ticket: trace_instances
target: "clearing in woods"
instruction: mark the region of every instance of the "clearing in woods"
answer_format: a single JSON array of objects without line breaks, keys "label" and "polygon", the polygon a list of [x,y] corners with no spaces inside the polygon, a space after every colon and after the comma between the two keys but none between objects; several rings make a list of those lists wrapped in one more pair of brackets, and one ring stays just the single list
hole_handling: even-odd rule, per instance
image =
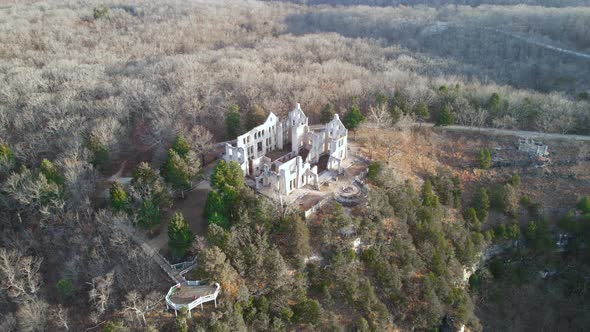
[{"label": "clearing in woods", "polygon": [[[576,195],[590,192],[590,140],[568,139],[558,135],[545,136],[540,139],[549,146],[550,162],[542,167],[536,166],[527,154],[518,150],[518,136],[512,131],[491,131],[465,130],[461,128],[447,128],[413,127],[397,130],[372,128],[362,128],[358,131],[356,140],[360,146],[361,153],[367,157],[376,160],[385,160],[394,170],[394,176],[401,180],[410,179],[417,188],[422,185],[423,179],[436,172],[438,167],[448,167],[460,177],[463,188],[463,205],[470,203],[472,195],[480,186],[502,182],[515,174],[520,175],[522,193],[527,195],[535,202],[539,203],[546,208],[548,212],[560,213],[563,206],[569,206],[580,198]],[[492,159],[503,165],[486,170],[477,169],[475,159],[478,152],[485,147],[491,151]]]}]

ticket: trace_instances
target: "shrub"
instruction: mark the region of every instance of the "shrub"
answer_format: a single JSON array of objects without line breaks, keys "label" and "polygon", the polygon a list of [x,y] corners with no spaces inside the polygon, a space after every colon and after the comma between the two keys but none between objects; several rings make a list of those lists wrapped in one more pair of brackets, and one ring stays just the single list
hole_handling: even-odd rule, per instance
[{"label": "shrub", "polygon": [[14,160],[14,155],[12,151],[7,145],[0,143],[0,158],[11,159],[9,160]]},{"label": "shrub", "polygon": [[516,188],[520,186],[521,180],[520,176],[517,174],[514,175],[506,182]]},{"label": "shrub", "polygon": [[63,301],[71,297],[73,293],[73,285],[71,281],[67,279],[60,279],[57,283],[57,289],[59,298]]},{"label": "shrub", "polygon": [[577,208],[587,214],[588,213],[590,213],[590,197],[586,195],[581,198],[577,205]]},{"label": "shrub", "polygon": [[43,159],[40,166],[40,172],[44,175],[47,180],[54,183],[58,185],[63,185],[64,181],[64,180],[63,176],[59,173],[55,165],[50,161],[46,159]]},{"label": "shrub", "polygon": [[4,173],[8,173],[11,171],[15,164],[15,157],[12,151],[7,145],[0,143],[0,176]]},{"label": "shrub", "polygon": [[478,154],[476,159],[479,167],[483,169],[489,169],[491,166],[491,156],[490,152],[487,148],[483,148]]},{"label": "shrub", "polygon": [[532,201],[528,195],[523,195],[520,200],[520,204],[521,204],[526,207],[530,205],[532,202]]},{"label": "shrub", "polygon": [[93,15],[94,19],[99,19],[107,16],[108,14],[108,9],[104,4],[97,8],[96,6],[93,10]]},{"label": "shrub", "polygon": [[128,329],[122,322],[114,321],[109,321],[104,325],[103,332],[123,332],[128,331]]},{"label": "shrub", "polygon": [[369,165],[368,170],[367,176],[371,182],[375,183],[376,184],[380,183],[379,178],[380,175],[382,171],[383,166],[382,162],[378,161],[374,161],[376,162],[373,162]]}]

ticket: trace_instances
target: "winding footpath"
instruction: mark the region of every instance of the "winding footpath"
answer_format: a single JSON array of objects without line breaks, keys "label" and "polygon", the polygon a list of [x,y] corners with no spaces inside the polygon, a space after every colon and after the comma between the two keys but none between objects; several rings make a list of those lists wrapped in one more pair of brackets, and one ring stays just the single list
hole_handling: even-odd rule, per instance
[{"label": "winding footpath", "polygon": [[142,235],[137,233],[130,225],[125,224],[121,222],[113,223],[113,226],[120,230],[130,238],[138,245],[139,245],[146,255],[152,258],[152,260],[158,264],[163,271],[176,283],[180,283],[185,281],[183,276],[183,272],[194,267],[194,264],[181,271],[174,269],[170,263],[161,255],[153,248],[148,244],[146,240]]}]

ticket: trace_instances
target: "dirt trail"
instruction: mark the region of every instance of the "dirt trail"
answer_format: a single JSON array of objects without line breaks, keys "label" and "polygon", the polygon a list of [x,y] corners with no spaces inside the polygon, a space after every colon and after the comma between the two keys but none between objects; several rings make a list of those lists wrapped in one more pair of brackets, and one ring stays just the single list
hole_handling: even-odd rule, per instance
[{"label": "dirt trail", "polygon": [[[580,135],[574,135],[551,133],[547,133],[531,131],[515,130],[480,127],[473,127],[457,125],[453,125],[441,127],[436,127],[431,123],[413,123],[412,127],[436,128],[440,130],[468,131],[473,132],[485,133],[502,136],[513,136],[526,138],[547,139],[556,139],[574,141],[590,141],[590,136]],[[383,128],[374,123],[367,122],[361,126],[365,128],[373,128],[386,129],[388,128]]]},{"label": "dirt trail", "polygon": [[[590,141],[590,136],[578,135],[569,135],[563,134],[547,133],[528,131],[513,130],[492,128],[483,128],[463,126],[455,125],[450,126],[440,127],[442,131],[443,130],[472,131],[473,132],[483,132],[495,135],[510,136],[514,136],[530,138],[552,139],[556,139],[574,141]],[[430,124],[431,128],[434,125]]]},{"label": "dirt trail", "polygon": [[552,50],[558,52],[590,60],[590,54],[588,54],[559,47],[541,41],[530,37],[526,37],[510,32],[494,28],[481,27],[484,29],[494,31],[501,34],[517,39],[530,44]]}]

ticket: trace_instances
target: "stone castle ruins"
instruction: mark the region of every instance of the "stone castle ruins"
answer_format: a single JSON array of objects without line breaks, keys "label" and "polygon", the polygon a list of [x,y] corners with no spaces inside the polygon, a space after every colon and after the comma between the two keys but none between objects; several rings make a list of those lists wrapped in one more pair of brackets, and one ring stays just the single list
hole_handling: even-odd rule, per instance
[{"label": "stone castle ruins", "polygon": [[226,144],[223,158],[226,162],[235,161],[240,165],[245,175],[255,180],[256,189],[269,188],[281,194],[286,195],[307,185],[319,190],[319,174],[325,171],[330,171],[338,174],[343,171],[343,162],[347,157],[347,137],[348,132],[336,113],[329,123],[321,125],[309,125],[307,119],[298,102],[285,121],[281,121],[275,114],[271,112],[264,123],[237,137],[235,145]]}]

